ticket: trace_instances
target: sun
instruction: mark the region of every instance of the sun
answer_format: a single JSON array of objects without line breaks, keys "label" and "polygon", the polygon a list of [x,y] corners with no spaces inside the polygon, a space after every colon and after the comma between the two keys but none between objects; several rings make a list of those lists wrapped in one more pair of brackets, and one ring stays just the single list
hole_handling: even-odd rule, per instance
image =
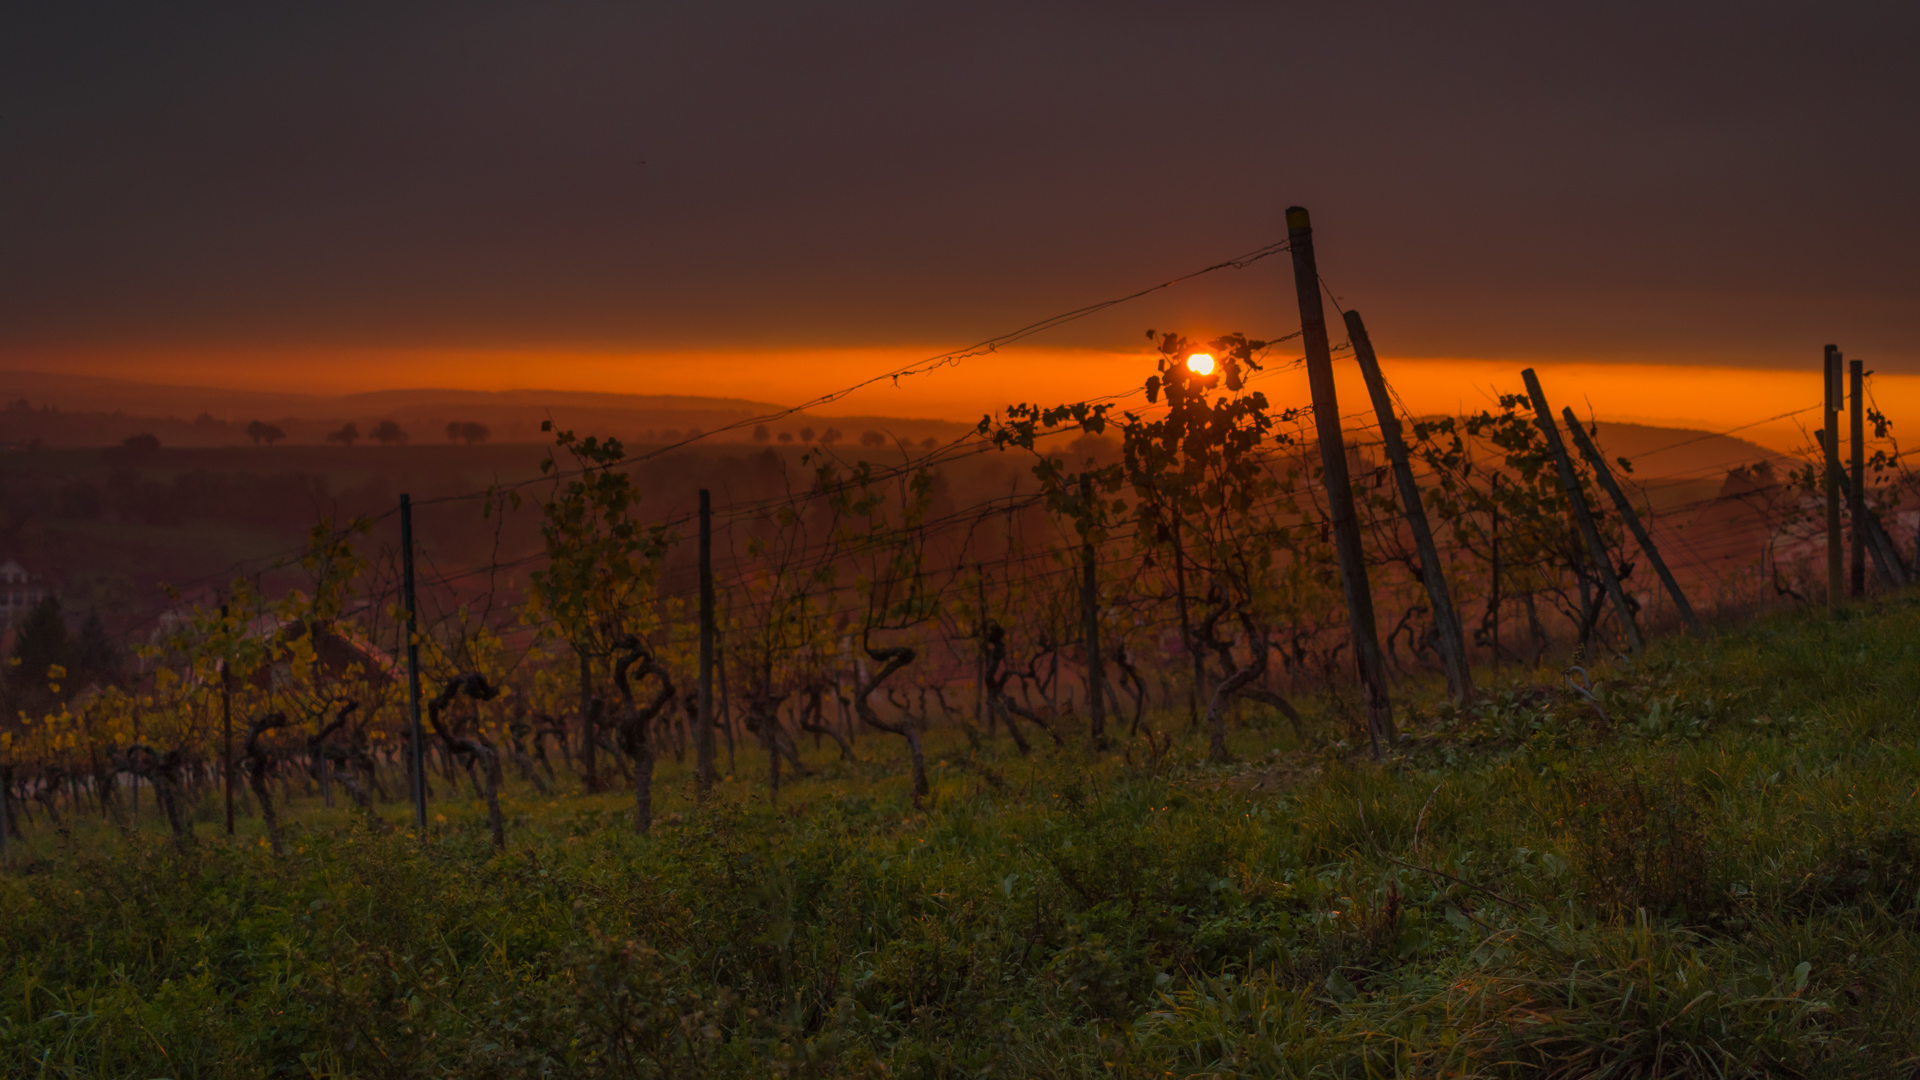
[{"label": "sun", "polygon": [[1215,360],[1210,354],[1202,353],[1196,353],[1189,356],[1186,362],[1187,368],[1196,375],[1203,377],[1212,375],[1215,369]]}]

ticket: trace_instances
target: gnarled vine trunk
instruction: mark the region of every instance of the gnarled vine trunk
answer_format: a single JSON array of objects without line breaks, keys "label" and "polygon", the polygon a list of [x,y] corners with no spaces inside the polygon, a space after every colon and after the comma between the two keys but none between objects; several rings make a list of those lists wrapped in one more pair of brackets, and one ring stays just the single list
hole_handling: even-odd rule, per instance
[{"label": "gnarled vine trunk", "polygon": [[1243,611],[1235,613],[1247,637],[1252,655],[1245,666],[1238,665],[1232,654],[1231,643],[1217,638],[1215,632],[1218,621],[1232,609],[1221,607],[1209,615],[1201,629],[1200,639],[1215,650],[1227,675],[1216,685],[1207,710],[1209,733],[1209,759],[1217,764],[1230,761],[1225,741],[1225,706],[1235,694],[1273,706],[1289,719],[1298,737],[1304,735],[1299,714],[1281,694],[1252,684],[1267,670],[1269,643],[1263,634],[1257,633],[1250,617]]},{"label": "gnarled vine trunk", "polygon": [[900,725],[881,721],[868,699],[887,679],[913,662],[918,654],[911,648],[903,646],[885,649],[866,648],[867,655],[882,666],[857,690],[854,700],[855,710],[864,723],[878,730],[896,735],[906,740],[910,753],[913,801],[916,808],[924,808],[924,802],[930,794],[920,735],[910,718]]},{"label": "gnarled vine trunk", "polygon": [[492,700],[499,693],[478,673],[468,673],[448,679],[440,693],[429,702],[427,710],[433,730],[450,756],[456,755],[469,763],[479,761],[485,781],[483,795],[487,806],[492,843],[496,850],[504,850],[504,820],[498,797],[501,780],[499,753],[483,735],[463,736],[443,726],[440,721],[440,712],[462,691],[475,702]]},{"label": "gnarled vine trunk", "polygon": [[[670,677],[637,639],[627,638],[621,645],[627,651],[614,662],[614,678],[625,705],[619,730],[623,747],[633,759],[633,781],[635,797],[635,832],[644,835],[650,831],[652,816],[652,785],[656,759],[651,732],[654,721],[675,699],[675,690]],[[649,674],[659,677],[661,687],[654,699],[643,709],[637,709],[628,671],[637,664],[635,675],[643,680]]]}]

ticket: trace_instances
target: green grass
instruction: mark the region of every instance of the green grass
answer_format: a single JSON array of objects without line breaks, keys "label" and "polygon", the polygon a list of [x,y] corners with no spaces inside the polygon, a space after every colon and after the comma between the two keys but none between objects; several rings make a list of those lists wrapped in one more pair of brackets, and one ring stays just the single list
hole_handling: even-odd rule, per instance
[{"label": "green grass", "polygon": [[1233,742],[1239,765],[1207,767],[1197,738],[1156,759],[1142,741],[1112,753],[966,754],[962,741],[935,735],[932,808],[912,810],[898,741],[869,733],[852,765],[816,758],[817,775],[788,783],[777,808],[764,801],[764,756],[743,746],[736,773],[705,809],[692,806],[684,772],[666,765],[654,836],[632,836],[623,795],[509,796],[509,851],[495,855],[470,792],[435,803],[428,837],[412,836],[402,804],[379,807],[385,825],[300,803],[287,855],[271,857],[247,818],[236,842],[219,835],[216,802],[200,807],[196,849],[182,856],[159,835],[76,821],[65,837],[41,823],[0,884],[0,1070],[6,1076],[1326,1076],[1887,1076],[1912,1074],[1920,1012],[1920,605],[1900,597],[1840,619],[1788,614],[1701,641],[1664,641],[1639,662],[1600,670],[1599,708],[1544,681],[1501,688],[1475,710],[1404,702],[1409,741],[1383,766],[1339,743],[1331,709],[1296,746],[1286,725],[1250,711]]}]

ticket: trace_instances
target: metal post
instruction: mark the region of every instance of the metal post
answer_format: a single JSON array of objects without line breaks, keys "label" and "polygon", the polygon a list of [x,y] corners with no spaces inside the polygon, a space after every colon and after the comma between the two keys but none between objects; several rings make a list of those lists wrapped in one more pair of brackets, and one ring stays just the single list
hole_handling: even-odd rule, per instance
[{"label": "metal post", "polygon": [[976,562],[977,609],[976,694],[976,724],[985,726],[988,736],[992,736],[995,730],[995,716],[988,710],[987,701],[988,688],[987,633],[987,610],[983,563]]},{"label": "metal post", "polygon": [[1704,629],[1694,610],[1658,550],[1633,505],[1617,482],[1604,458],[1590,439],[1571,408],[1563,407],[1563,416],[1574,441],[1593,469],[1596,479],[1607,492],[1629,527],[1691,631],[1697,636],[1704,634]]},{"label": "metal post", "polygon": [[700,489],[698,499],[698,563],[700,622],[698,687],[698,713],[696,744],[696,792],[702,799],[709,793],[715,779],[713,685],[715,630],[715,608],[711,558],[711,502],[709,489]]},{"label": "metal post", "polygon": [[1836,612],[1842,605],[1845,586],[1840,486],[1841,472],[1839,452],[1838,413],[1841,406],[1841,389],[1842,355],[1837,346],[1827,345],[1824,356],[1824,382],[1825,386],[1823,430],[1827,433],[1824,443],[1826,520],[1827,526],[1828,607]]},{"label": "metal post", "polygon": [[418,647],[418,625],[410,495],[403,493],[400,497],[401,544],[403,553],[403,586],[406,615],[406,656],[407,660],[411,748],[411,766],[416,814],[416,826],[422,838],[426,836],[426,779],[424,769],[424,738],[421,719]]},{"label": "metal post", "polygon": [[598,772],[597,751],[597,735],[593,702],[593,677],[591,656],[583,644],[577,644],[579,709],[581,717],[582,755],[585,774],[584,786],[587,793],[599,793],[603,788]]},{"label": "metal post", "polygon": [[1420,560],[1422,577],[1431,604],[1443,662],[1451,696],[1461,702],[1472,700],[1474,693],[1465,641],[1412,467],[1400,425],[1366,328],[1358,311],[1346,311],[1344,318],[1355,355],[1369,391],[1383,438],[1384,447],[1399,487],[1403,508]]},{"label": "metal post", "polygon": [[1621,620],[1630,651],[1637,653],[1643,649],[1643,643],[1630,607],[1599,533],[1578,478],[1561,440],[1549,406],[1536,374],[1531,368],[1523,370],[1522,375],[1537,415],[1537,424],[1556,463],[1563,488],[1567,493],[1594,567]]},{"label": "metal post", "polygon": [[[222,707],[223,761],[223,778],[226,834],[231,837],[235,834],[234,783],[234,761],[232,751],[231,705],[231,673],[227,660],[223,658],[220,663]],[[223,603],[221,610],[223,634],[227,629],[225,625],[229,610]]]},{"label": "metal post", "polygon": [[1183,644],[1189,653],[1193,670],[1189,697],[1190,727],[1197,729],[1200,722],[1199,703],[1205,679],[1203,658],[1191,628],[1184,567],[1184,555],[1181,534],[1181,520],[1176,512],[1169,510],[1174,556],[1178,613]]},{"label": "metal post", "polygon": [[1501,563],[1499,533],[1500,519],[1498,497],[1501,474],[1497,472],[1492,474],[1490,501],[1490,539],[1491,557],[1490,598],[1489,602],[1492,615],[1492,638],[1494,665],[1497,673],[1501,663],[1500,645],[1501,593]]},{"label": "metal post", "polygon": [[1330,344],[1322,305],[1309,211],[1296,205],[1286,211],[1305,355],[1337,557],[1348,610],[1356,666],[1366,699],[1370,738],[1375,758],[1383,755],[1382,743],[1390,743],[1397,738],[1387,687],[1385,667],[1379,644],[1356,511],[1353,501],[1343,432],[1334,381]]},{"label": "metal post", "polygon": [[1090,739],[1097,748],[1105,742],[1105,700],[1100,646],[1097,583],[1097,554],[1092,531],[1092,515],[1095,499],[1091,476],[1083,473],[1080,478],[1080,496],[1090,515],[1088,522],[1089,529],[1083,540],[1083,579],[1082,600],[1088,699],[1090,708]]},{"label": "metal post", "polygon": [[1863,598],[1865,593],[1866,568],[1865,563],[1868,532],[1865,496],[1864,445],[1863,360],[1849,360],[1849,385],[1851,453],[1851,495],[1849,501],[1850,539],[1850,594],[1855,598]]}]

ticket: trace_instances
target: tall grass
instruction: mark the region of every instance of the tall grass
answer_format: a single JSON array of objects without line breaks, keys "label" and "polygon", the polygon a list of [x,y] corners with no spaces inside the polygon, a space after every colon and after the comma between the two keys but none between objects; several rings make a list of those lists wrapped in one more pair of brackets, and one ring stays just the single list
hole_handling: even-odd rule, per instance
[{"label": "tall grass", "polygon": [[1016,756],[930,741],[931,809],[914,812],[892,740],[862,740],[860,762],[820,761],[772,807],[741,779],[695,809],[685,777],[669,768],[654,835],[632,836],[619,797],[509,795],[509,850],[493,854],[478,804],[442,803],[427,837],[342,812],[295,812],[285,857],[275,858],[250,832],[178,853],[158,836],[75,821],[64,836],[42,828],[0,886],[0,1072],[8,1076],[1325,1076],[1883,1076],[1911,1074],[1920,1022],[1920,753],[1920,606],[1900,597],[1839,618],[1785,615],[1602,668],[1592,700],[1548,678],[1503,687],[1470,711],[1430,702],[1413,710],[1398,754],[1376,767],[1340,743],[1332,707],[1298,744],[1289,725],[1258,715],[1234,733],[1238,765],[1214,766],[1173,717],[1174,751]]}]

